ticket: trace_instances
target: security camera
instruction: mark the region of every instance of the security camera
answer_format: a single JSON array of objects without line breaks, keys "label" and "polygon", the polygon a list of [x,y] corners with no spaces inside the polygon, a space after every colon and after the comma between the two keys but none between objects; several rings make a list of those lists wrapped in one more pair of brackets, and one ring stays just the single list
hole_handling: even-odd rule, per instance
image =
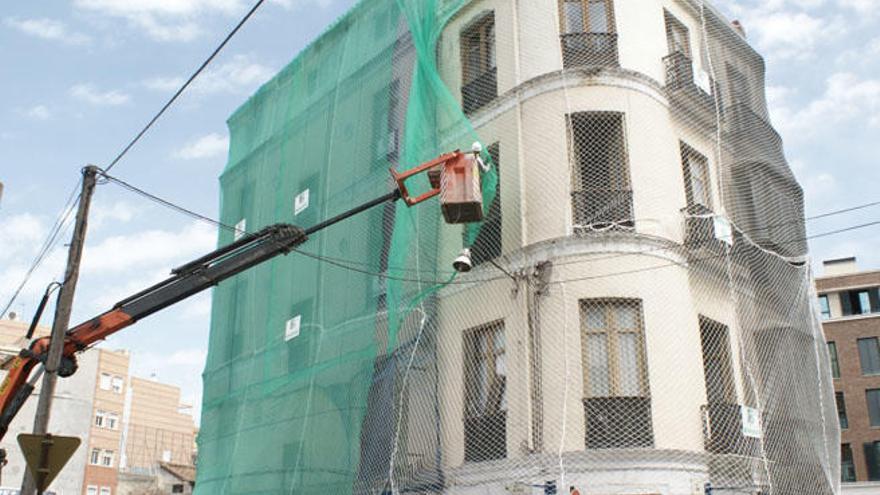
[{"label": "security camera", "polygon": [[453,267],[456,271],[460,273],[464,273],[468,272],[472,269],[473,265],[472,265],[470,249],[468,248],[464,248],[459,255],[453,262]]}]

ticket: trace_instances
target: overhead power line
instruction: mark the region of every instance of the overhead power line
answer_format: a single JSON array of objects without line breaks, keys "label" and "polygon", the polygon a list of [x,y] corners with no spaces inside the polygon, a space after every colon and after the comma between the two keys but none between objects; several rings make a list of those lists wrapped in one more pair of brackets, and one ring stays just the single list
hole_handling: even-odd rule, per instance
[{"label": "overhead power line", "polygon": [[22,280],[0,314],[1,320],[6,314],[29,281],[33,274],[41,265],[57,244],[64,229],[79,200],[77,193],[80,189],[80,180],[78,180],[60,211],[55,221],[49,231],[46,238],[40,248]]},{"label": "overhead power line", "polygon": [[[165,207],[228,231],[238,231],[235,227],[201,214],[159,197],[118,178],[102,173],[104,178]],[[293,250],[299,254],[338,267],[363,274],[392,280],[425,283],[447,283],[447,281],[423,279],[415,277],[402,277],[364,269],[353,265],[363,265],[353,260],[346,260],[329,257],[301,250]],[[880,225],[880,220],[820,233],[779,243],[782,246],[830,236]],[[577,263],[598,261],[614,258],[645,254],[658,251],[685,248],[681,243],[670,246],[664,246],[626,253],[618,253],[608,256],[577,261]],[[653,270],[682,264],[677,262],[638,269],[554,282],[559,283],[610,277]],[[803,219],[806,221],[833,216],[880,205],[880,201],[875,201],[814,215]],[[452,281],[451,284],[471,285],[508,278],[499,276],[463,281]],[[692,260],[692,262],[706,261],[730,255],[726,253]],[[772,224],[772,228],[802,222],[798,221]],[[394,271],[413,271],[408,269],[390,268]],[[572,264],[563,262],[558,265]]]},{"label": "overhead power line", "polygon": [[104,171],[109,172],[128,152],[143,136],[168,109],[216,57],[232,38],[253,15],[266,0],[258,0],[245,15],[227,35],[208,57],[161,108],[135,136],[109,164]]}]

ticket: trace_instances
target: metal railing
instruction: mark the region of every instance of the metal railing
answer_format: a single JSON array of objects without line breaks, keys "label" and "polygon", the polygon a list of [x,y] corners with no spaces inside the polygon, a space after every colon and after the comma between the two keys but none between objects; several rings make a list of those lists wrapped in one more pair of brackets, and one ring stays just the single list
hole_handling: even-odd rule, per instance
[{"label": "metal railing", "polygon": [[465,418],[465,462],[478,462],[501,459],[507,457],[506,440],[506,411],[497,412]]},{"label": "metal railing", "polygon": [[468,114],[478,110],[493,100],[497,97],[497,67],[492,67],[462,86],[462,106],[465,113]]},{"label": "metal railing", "polygon": [[583,399],[585,419],[585,445],[587,449],[651,448],[654,444],[651,411],[651,401],[649,397],[602,397]]},{"label": "metal railing", "polygon": [[586,189],[571,192],[574,225],[578,227],[595,226],[606,226],[614,224],[629,227],[633,227],[633,194],[632,190]]},{"label": "metal railing", "polygon": [[[693,61],[682,52],[675,52],[663,58],[666,79],[665,83],[667,91],[675,95],[683,95],[687,101],[696,102],[714,115],[716,103],[715,95],[718,91],[718,84],[709,75],[704,87],[697,82]],[[722,103],[719,98],[718,103]]]},{"label": "metal railing", "polygon": [[617,40],[617,33],[601,33],[581,32],[564,34],[560,35],[563,55],[563,67],[568,68],[586,66],[619,67]]}]

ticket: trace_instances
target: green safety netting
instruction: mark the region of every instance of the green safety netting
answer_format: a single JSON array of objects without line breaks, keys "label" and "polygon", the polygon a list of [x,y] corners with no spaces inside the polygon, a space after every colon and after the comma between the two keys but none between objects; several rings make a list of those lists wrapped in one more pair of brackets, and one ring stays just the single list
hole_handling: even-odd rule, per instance
[{"label": "green safety netting", "polygon": [[[200,431],[197,493],[347,493],[378,490],[387,482],[394,440],[401,435],[393,404],[399,394],[401,367],[431,358],[411,352],[414,342],[423,336],[425,318],[435,290],[454,279],[447,266],[459,249],[478,240],[480,226],[443,226],[437,199],[408,209],[402,203],[382,205],[315,235],[296,253],[267,263],[221,284],[214,293],[210,346],[205,370],[202,427]],[[439,76],[435,57],[440,30],[464,0],[446,1],[365,0],[349,11],[229,118],[231,140],[228,165],[221,177],[223,223],[249,232],[280,221],[307,227],[392,190],[389,166],[406,169],[453,149],[469,150],[477,135]],[[494,197],[497,178],[494,168],[482,177],[486,214]],[[457,230],[447,243],[439,241],[442,229]],[[224,230],[218,243],[228,244],[237,233]],[[430,486],[435,475],[424,474],[424,482]]]}]

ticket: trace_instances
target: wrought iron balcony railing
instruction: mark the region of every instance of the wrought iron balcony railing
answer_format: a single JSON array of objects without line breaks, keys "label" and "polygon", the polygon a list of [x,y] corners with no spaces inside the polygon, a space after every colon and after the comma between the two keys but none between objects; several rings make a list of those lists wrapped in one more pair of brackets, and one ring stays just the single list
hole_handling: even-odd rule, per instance
[{"label": "wrought iron balcony railing", "polygon": [[703,125],[715,127],[718,113],[723,113],[720,97],[716,99],[719,89],[716,81],[704,72],[696,73],[692,60],[681,52],[675,52],[663,58],[666,75],[666,90],[672,104],[676,109],[685,111]]},{"label": "wrought iron balcony railing", "polygon": [[615,67],[619,66],[617,39],[617,33],[601,33],[581,32],[579,33],[569,33],[561,35],[561,39],[563,58],[563,64],[565,68],[588,66]]},{"label": "wrought iron balcony railing", "polygon": [[594,227],[601,228],[610,226],[633,227],[633,192],[629,190],[585,189],[572,192],[573,219],[575,227]]},{"label": "wrought iron balcony railing", "polygon": [[649,397],[603,397],[583,399],[585,418],[585,446],[589,449],[651,448],[654,444],[651,411],[651,401]]},{"label": "wrought iron balcony railing", "polygon": [[493,67],[473,79],[462,86],[462,104],[464,112],[468,114],[478,110],[493,100],[497,97],[497,68]]},{"label": "wrought iron balcony railing", "polygon": [[498,412],[465,418],[465,462],[478,462],[501,459],[507,457],[506,438],[506,411]]}]

